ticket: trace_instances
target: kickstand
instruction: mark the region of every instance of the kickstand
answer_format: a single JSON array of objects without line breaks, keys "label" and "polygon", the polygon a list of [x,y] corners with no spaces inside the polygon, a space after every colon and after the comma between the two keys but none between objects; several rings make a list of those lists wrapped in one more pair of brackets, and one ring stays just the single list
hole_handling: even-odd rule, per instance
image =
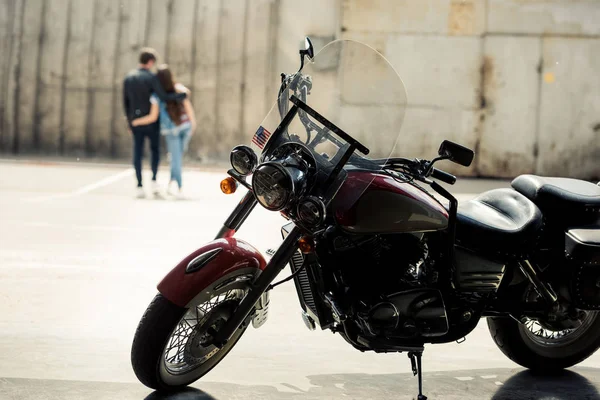
[{"label": "kickstand", "polygon": [[422,394],[422,350],[417,352],[409,352],[408,357],[410,358],[413,375],[418,375],[418,381],[419,393],[416,400],[427,400],[427,397]]}]

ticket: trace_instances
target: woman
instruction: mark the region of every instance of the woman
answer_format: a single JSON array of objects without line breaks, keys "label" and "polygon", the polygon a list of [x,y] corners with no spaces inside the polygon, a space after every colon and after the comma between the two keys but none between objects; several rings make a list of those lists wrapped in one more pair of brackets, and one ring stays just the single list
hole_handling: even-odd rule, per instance
[{"label": "woman", "polygon": [[177,197],[182,197],[182,163],[183,155],[189,142],[190,138],[196,127],[196,121],[188,90],[185,86],[175,82],[173,75],[167,65],[162,65],[158,67],[157,76],[166,93],[185,92],[188,94],[187,98],[181,103],[170,101],[165,102],[159,99],[157,95],[153,94],[150,99],[151,106],[150,113],[145,116],[132,120],[132,126],[146,125],[155,122],[160,117],[160,129],[161,133],[166,139],[168,150],[171,155],[171,176],[168,188],[168,193],[173,195],[172,188],[172,184],[176,181],[178,188]]}]

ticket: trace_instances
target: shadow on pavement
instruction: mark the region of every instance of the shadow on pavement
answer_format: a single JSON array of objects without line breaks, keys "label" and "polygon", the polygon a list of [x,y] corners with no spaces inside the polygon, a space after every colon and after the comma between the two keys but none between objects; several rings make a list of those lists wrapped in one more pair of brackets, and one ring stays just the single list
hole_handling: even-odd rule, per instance
[{"label": "shadow on pavement", "polygon": [[210,395],[198,389],[192,388],[190,387],[174,393],[166,394],[160,393],[155,391],[143,399],[145,400],[218,400]]},{"label": "shadow on pavement", "polygon": [[600,393],[597,387],[585,377],[575,372],[566,370],[551,376],[539,376],[527,370],[516,374],[507,380],[497,392],[493,395],[492,400],[526,399],[537,400],[547,399],[558,400],[566,400],[575,398],[580,399],[600,399]]},{"label": "shadow on pavement", "polygon": [[[551,376],[538,376],[528,371],[502,369],[504,370],[486,370],[431,373],[427,375],[424,384],[424,392],[430,400],[438,399],[449,400],[481,399],[504,400],[551,400],[583,399],[596,400],[600,399],[599,389],[591,381],[600,381],[600,369],[580,369],[579,372],[567,371]],[[309,376],[310,388],[304,390],[289,384],[283,383],[279,385],[280,390],[272,386],[250,386],[221,383],[197,383],[204,391],[191,391],[165,395],[154,392],[144,400],[263,399],[267,400],[324,399],[415,399],[417,383],[411,374],[372,375],[366,374],[336,374]]]},{"label": "shadow on pavement", "polygon": [[[0,378],[0,399],[17,400],[114,400],[314,400],[364,400],[413,400],[417,395],[417,381],[411,374],[327,374],[329,375],[296,376],[294,381],[298,386],[287,383],[256,385],[246,385],[218,382],[199,382],[195,384],[196,388],[187,388],[179,392],[167,394],[153,392],[139,383],[129,383]],[[553,376],[538,376],[528,371],[517,369],[472,370],[433,372],[426,374],[424,382],[424,392],[430,400],[526,400],[600,400],[600,368],[578,368],[574,371],[566,371]]]}]

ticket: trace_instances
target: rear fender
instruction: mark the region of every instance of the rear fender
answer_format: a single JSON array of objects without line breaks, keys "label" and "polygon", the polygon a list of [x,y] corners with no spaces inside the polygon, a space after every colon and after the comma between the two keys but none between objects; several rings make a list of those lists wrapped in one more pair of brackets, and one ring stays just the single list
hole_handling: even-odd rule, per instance
[{"label": "rear fender", "polygon": [[258,250],[242,240],[230,237],[217,239],[204,245],[186,257],[172,270],[165,276],[158,286],[158,291],[167,299],[178,306],[187,308],[193,305],[194,298],[203,290],[213,283],[222,279],[235,272],[247,273],[255,276],[259,275],[266,266],[266,262]]}]

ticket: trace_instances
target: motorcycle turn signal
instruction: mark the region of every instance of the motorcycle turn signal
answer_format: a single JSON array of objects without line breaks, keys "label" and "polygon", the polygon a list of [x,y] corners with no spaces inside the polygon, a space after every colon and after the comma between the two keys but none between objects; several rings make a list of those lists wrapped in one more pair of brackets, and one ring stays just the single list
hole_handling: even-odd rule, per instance
[{"label": "motorcycle turn signal", "polygon": [[236,180],[235,179],[231,177],[227,177],[220,182],[220,186],[221,190],[224,194],[232,194],[236,192],[238,184]]},{"label": "motorcycle turn signal", "polygon": [[314,250],[315,244],[313,238],[309,236],[302,236],[298,241],[298,246],[300,250],[303,254],[308,254],[313,252]]}]

